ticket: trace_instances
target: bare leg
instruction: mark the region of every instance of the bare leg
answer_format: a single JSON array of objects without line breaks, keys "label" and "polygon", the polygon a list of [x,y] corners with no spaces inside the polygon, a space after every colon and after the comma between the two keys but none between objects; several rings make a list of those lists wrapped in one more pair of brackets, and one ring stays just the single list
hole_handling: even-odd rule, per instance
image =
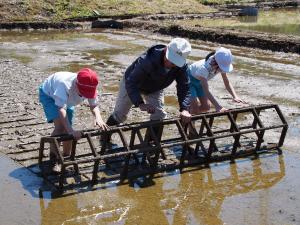
[{"label": "bare leg", "polygon": [[[192,98],[190,108],[190,112],[192,115],[196,115],[200,113],[198,112],[200,107],[199,99],[197,98]],[[194,138],[197,134],[195,132],[195,123],[193,122],[192,121],[188,127],[188,131],[189,135],[188,133],[189,138]]]},{"label": "bare leg", "polygon": [[190,108],[190,112],[192,115],[196,115],[198,114],[198,110],[200,106],[199,99],[197,98],[192,98]]},{"label": "bare leg", "polygon": [[[210,110],[211,104],[207,97],[203,96],[205,97],[192,98],[190,108],[190,113],[193,115],[198,115],[198,114],[206,112]],[[197,135],[195,132],[195,124],[193,121],[189,127],[189,134],[190,138],[197,137]]]},{"label": "bare leg", "polygon": [[[55,127],[52,133],[52,135],[59,135],[65,133],[66,133],[66,132],[61,122],[60,123],[60,119],[55,119],[54,121],[54,125]],[[63,142],[63,156],[67,156],[71,154],[70,153],[72,148],[72,141],[67,141]],[[50,148],[50,150],[53,154],[54,152],[54,146],[51,145]]]},{"label": "bare leg", "polygon": [[209,111],[211,107],[211,103],[208,98],[204,96],[205,97],[199,97],[200,103],[201,103],[199,107],[198,108],[197,114],[207,112]]}]

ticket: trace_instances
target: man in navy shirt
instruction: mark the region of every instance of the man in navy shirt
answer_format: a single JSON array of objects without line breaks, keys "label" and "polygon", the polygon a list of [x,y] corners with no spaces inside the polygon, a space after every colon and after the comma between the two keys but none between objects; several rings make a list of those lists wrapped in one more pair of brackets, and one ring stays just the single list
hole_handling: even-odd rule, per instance
[{"label": "man in navy shirt", "polygon": [[141,111],[149,112],[151,120],[161,120],[166,117],[166,113],[163,108],[163,103],[164,99],[163,90],[171,84],[175,80],[177,84],[177,95],[178,99],[180,116],[183,123],[189,123],[191,115],[189,112],[190,99],[189,80],[187,73],[187,68],[186,59],[191,51],[191,46],[189,42],[182,38],[175,38],[167,45],[163,45],[161,44],[153,46],[135,60],[126,70],[125,75],[121,81],[118,96],[114,110],[107,121],[107,126],[116,125],[125,121],[128,113],[132,106],[139,107]]}]

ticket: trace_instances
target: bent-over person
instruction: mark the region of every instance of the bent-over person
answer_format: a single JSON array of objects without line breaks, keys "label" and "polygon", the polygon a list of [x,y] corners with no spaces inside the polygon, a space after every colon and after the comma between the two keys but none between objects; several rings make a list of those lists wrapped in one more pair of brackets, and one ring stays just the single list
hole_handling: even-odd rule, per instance
[{"label": "bent-over person", "polygon": [[[95,118],[95,125],[102,130],[106,130],[108,127],[103,121],[98,106],[97,87],[99,82],[97,73],[88,68],[83,68],[78,73],[66,72],[57,72],[48,77],[39,88],[39,99],[42,105],[48,122],[50,123],[54,122],[54,129],[51,135],[71,134],[77,140],[81,138],[81,132],[72,128],[72,124],[74,112],[74,107],[87,99],[90,107],[90,109]],[[54,146],[50,144],[50,160],[54,170],[57,165],[57,157],[54,151]],[[72,148],[71,141],[63,142],[63,156],[69,156]]]},{"label": "bent-over person", "polygon": [[[179,106],[179,114],[183,123],[189,122],[191,116],[189,112],[190,101],[189,80],[187,69],[186,59],[191,51],[191,46],[189,42],[182,38],[173,38],[168,45],[159,44],[151,47],[134,61],[126,70],[123,78],[120,83],[119,91],[113,113],[109,117],[106,123],[110,126],[122,123],[127,119],[127,116],[132,106],[137,107],[142,111],[147,111],[150,115],[150,120],[161,120],[166,117],[166,113],[163,108],[164,104],[164,89],[170,85],[174,81],[176,81],[177,94]],[[106,140],[102,138],[102,141],[110,141],[109,137]]]}]

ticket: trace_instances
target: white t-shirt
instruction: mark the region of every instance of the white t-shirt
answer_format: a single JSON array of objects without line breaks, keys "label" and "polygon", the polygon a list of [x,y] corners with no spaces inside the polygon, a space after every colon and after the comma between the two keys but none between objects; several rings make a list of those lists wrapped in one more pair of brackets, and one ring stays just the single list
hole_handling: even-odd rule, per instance
[{"label": "white t-shirt", "polygon": [[[54,99],[55,103],[58,107],[62,107],[65,108],[77,105],[84,101],[87,98],[81,97],[79,96],[76,85],[76,81],[77,75],[76,73],[66,72],[58,72],[53,74],[46,79],[42,85],[42,91],[49,96]],[[97,97],[93,99],[88,99],[88,102],[90,106],[96,106],[98,101]]]},{"label": "white t-shirt", "polygon": [[194,63],[190,65],[189,66],[190,74],[197,79],[200,77],[206,78],[208,80],[212,79],[214,77],[219,73],[213,70],[210,63],[211,63],[212,57],[210,57],[206,62],[205,59],[203,59]]}]

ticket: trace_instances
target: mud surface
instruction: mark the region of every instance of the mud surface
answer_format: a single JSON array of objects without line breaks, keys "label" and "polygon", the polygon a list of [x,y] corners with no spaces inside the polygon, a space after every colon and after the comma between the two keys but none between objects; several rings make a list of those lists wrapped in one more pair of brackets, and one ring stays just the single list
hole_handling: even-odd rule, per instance
[{"label": "mud surface", "polygon": [[[283,149],[284,154],[281,156],[270,154],[255,160],[246,158],[231,165],[227,162],[211,164],[211,169],[193,168],[182,174],[177,171],[167,172],[155,178],[151,184],[139,179],[118,187],[115,183],[108,183],[93,191],[88,187],[76,190],[77,195],[56,196],[43,189],[40,208],[42,224],[107,224],[111,223],[126,224],[294,224],[300,224],[299,211],[299,168],[300,102],[300,64],[299,55],[255,50],[243,47],[228,46],[235,56],[234,71],[229,77],[238,94],[252,105],[271,103],[278,104],[286,117],[290,127]],[[0,118],[0,151],[38,175],[37,160],[40,137],[51,133],[53,126],[45,122],[42,109],[38,102],[37,91],[43,80],[53,72],[61,70],[77,71],[81,66],[89,66],[97,70],[101,78],[101,91],[102,95],[100,105],[102,116],[106,119],[113,108],[119,81],[125,69],[139,54],[154,43],[168,43],[170,37],[124,31],[120,32],[109,30],[94,30],[87,32],[2,32],[0,42],[0,97],[1,101]],[[210,83],[212,91],[225,107],[232,108],[244,106],[232,103],[224,89],[221,78],[218,77]],[[192,41],[193,50],[190,61],[199,60],[218,46],[212,43],[196,41]],[[91,116],[86,105],[77,108],[75,127],[82,129],[92,127]],[[175,86],[171,85],[165,92],[166,98],[166,109],[171,117],[178,115],[176,101]],[[135,109],[129,115],[128,122],[145,120],[149,117]],[[272,137],[278,135],[275,131],[267,134]]]}]

